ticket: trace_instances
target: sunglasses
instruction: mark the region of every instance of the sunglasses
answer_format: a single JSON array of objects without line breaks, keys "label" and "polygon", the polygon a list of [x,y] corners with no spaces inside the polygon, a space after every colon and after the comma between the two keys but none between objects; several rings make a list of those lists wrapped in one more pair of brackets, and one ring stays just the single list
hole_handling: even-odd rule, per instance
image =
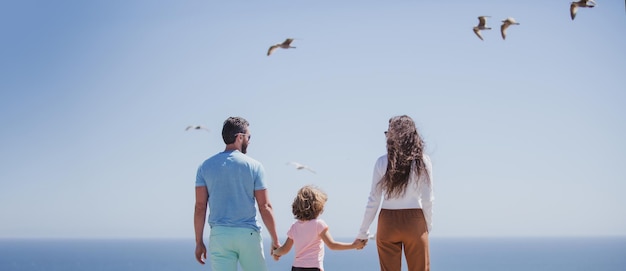
[{"label": "sunglasses", "polygon": [[[243,136],[247,135],[244,133],[236,133],[235,136],[240,135],[245,135]],[[248,137],[248,140],[252,139],[251,138],[251,134],[247,134]]]}]

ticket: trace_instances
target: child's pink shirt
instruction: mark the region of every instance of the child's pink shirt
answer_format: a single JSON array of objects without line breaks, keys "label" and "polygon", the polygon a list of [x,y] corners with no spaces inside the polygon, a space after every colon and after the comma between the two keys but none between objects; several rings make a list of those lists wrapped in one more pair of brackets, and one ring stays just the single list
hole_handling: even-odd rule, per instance
[{"label": "child's pink shirt", "polygon": [[314,220],[304,221],[298,220],[294,222],[287,233],[287,236],[293,240],[295,251],[295,257],[293,265],[295,267],[301,267],[320,268],[320,270],[324,270],[323,266],[324,252],[324,243],[319,234],[329,226],[321,219],[312,219]]}]

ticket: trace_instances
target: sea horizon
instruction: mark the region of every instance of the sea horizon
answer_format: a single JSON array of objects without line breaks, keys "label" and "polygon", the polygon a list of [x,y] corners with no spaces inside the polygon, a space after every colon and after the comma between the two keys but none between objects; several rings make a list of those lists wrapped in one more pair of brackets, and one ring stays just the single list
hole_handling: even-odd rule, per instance
[{"label": "sea horizon", "polygon": [[[622,235],[618,234],[609,234],[605,235],[474,235],[460,235],[430,236],[429,240],[438,239],[520,239],[574,239],[583,239],[622,238],[626,239],[626,234]],[[136,237],[132,236],[0,236],[0,240],[29,240],[33,239],[46,240],[190,240],[195,242],[195,238],[192,235],[188,237],[170,236],[140,236]],[[336,239],[347,240],[354,239],[354,236],[332,236]],[[269,236],[262,235],[264,240],[269,239]],[[281,241],[287,237],[284,236],[280,236]],[[208,239],[208,234],[205,238],[206,242]]]},{"label": "sea horizon", "polygon": [[[435,237],[430,239],[431,270],[444,271],[473,271],[534,270],[556,271],[585,270],[616,271],[626,270],[626,236],[574,237],[560,237]],[[0,238],[0,271],[37,271],[41,270],[78,271],[86,270],[121,271],[211,270],[210,264],[202,265],[197,263],[194,257],[195,241],[191,238]],[[375,241],[371,240],[363,250],[334,251],[326,248],[324,265],[326,271],[339,270],[379,270]],[[267,266],[269,270],[289,270],[293,259],[293,250],[276,262],[268,254],[269,239],[264,241]],[[339,241],[352,241],[347,238],[334,238]],[[402,270],[407,270],[404,261]]]}]

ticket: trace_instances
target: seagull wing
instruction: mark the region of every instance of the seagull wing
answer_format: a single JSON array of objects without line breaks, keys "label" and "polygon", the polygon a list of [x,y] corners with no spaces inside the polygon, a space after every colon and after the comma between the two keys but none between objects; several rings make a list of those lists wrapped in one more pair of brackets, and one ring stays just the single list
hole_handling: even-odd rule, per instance
[{"label": "seagull wing", "polygon": [[501,35],[504,41],[506,38],[506,31],[510,24],[506,22],[501,25]]},{"label": "seagull wing", "polygon": [[478,26],[481,27],[485,27],[486,23],[486,17],[488,16],[479,16],[478,19],[479,19],[479,23]]},{"label": "seagull wing", "polygon": [[479,38],[482,40],[483,40],[483,38],[480,33],[480,29],[478,27],[474,27],[473,30],[474,32],[478,37]]},{"label": "seagull wing", "polygon": [[270,55],[275,49],[279,47],[279,45],[274,45],[272,46],[268,49],[267,56],[271,56]]},{"label": "seagull wing", "polygon": [[505,21],[509,24],[512,24],[517,25],[520,23],[517,23],[515,19],[511,17],[508,18],[503,21]]},{"label": "seagull wing", "polygon": [[291,38],[289,38],[285,40],[282,44],[283,46],[287,47],[291,46],[290,45],[293,41],[293,39]]},{"label": "seagull wing", "polygon": [[570,11],[571,19],[574,20],[577,12],[578,6],[574,1],[570,6]]},{"label": "seagull wing", "polygon": [[186,127],[185,131],[192,130],[190,129],[197,130],[203,130],[210,131],[209,129],[201,125],[190,125]]},{"label": "seagull wing", "polygon": [[311,171],[313,173],[317,173],[314,170],[307,166],[297,162],[289,162],[286,164],[295,166],[296,169],[299,170],[305,169]]},{"label": "seagull wing", "polygon": [[303,165],[299,163],[295,162],[289,162],[286,164],[291,165],[292,165],[296,167],[297,168],[302,167]]}]

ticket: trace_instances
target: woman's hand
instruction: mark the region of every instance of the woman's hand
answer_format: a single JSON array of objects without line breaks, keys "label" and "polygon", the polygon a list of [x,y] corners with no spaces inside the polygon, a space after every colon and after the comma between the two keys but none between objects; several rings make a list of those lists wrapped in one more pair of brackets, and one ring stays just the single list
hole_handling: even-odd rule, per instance
[{"label": "woman's hand", "polygon": [[355,249],[359,250],[364,248],[366,245],[368,241],[367,239],[355,239],[353,243],[351,244],[353,245]]}]

